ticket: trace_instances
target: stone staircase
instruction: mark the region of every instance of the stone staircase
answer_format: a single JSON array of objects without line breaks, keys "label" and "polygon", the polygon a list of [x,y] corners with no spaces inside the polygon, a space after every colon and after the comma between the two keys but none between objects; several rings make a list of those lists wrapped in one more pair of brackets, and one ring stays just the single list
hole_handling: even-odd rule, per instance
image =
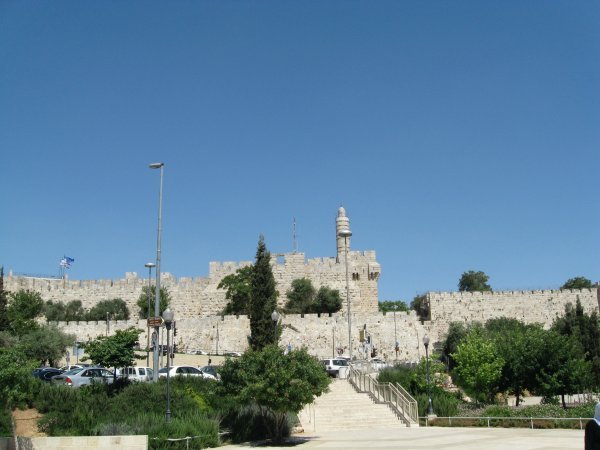
[{"label": "stone staircase", "polygon": [[405,424],[397,418],[393,411],[384,403],[375,403],[367,393],[358,393],[346,379],[334,379],[330,386],[330,391],[317,398],[314,403],[305,407],[299,414],[300,421],[306,433],[339,430],[352,430],[386,428],[403,428]]}]

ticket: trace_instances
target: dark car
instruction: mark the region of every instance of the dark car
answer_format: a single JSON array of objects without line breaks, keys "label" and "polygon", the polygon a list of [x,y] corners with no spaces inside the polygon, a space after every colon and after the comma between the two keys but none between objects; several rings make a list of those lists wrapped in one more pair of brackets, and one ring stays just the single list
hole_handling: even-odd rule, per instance
[{"label": "dark car", "polygon": [[207,365],[200,368],[201,371],[206,374],[213,376],[215,379],[220,380],[220,376],[217,371],[216,367],[211,365]]},{"label": "dark car", "polygon": [[64,372],[60,369],[49,367],[43,367],[36,369],[32,372],[33,376],[43,381],[50,383],[53,376],[62,374]]}]

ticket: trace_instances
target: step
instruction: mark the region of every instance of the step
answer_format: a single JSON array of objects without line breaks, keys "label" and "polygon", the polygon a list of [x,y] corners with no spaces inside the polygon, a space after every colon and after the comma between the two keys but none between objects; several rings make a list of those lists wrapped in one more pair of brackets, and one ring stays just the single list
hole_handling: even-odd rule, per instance
[{"label": "step", "polygon": [[320,431],[389,428],[402,428],[406,426],[385,403],[375,403],[368,394],[357,392],[347,380],[341,379],[335,379],[331,384],[328,392],[317,398],[314,403],[305,407],[299,414],[299,418],[305,430],[310,431]]}]

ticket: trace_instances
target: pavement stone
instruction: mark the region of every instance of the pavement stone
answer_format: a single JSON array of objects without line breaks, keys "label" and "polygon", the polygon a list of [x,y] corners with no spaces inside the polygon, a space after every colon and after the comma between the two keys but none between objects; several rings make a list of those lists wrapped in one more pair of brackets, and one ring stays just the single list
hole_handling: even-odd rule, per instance
[{"label": "pavement stone", "polygon": [[[584,445],[584,430],[549,429],[493,428],[418,427],[420,428],[388,429],[378,429],[322,432],[314,434],[307,433],[295,435],[290,439],[298,444],[294,446],[287,445],[281,447],[267,446],[264,448],[275,449],[357,449],[382,450],[393,449],[414,450],[433,449],[478,450],[561,450],[582,449]],[[260,448],[263,444],[254,442],[220,447],[220,449]]]}]

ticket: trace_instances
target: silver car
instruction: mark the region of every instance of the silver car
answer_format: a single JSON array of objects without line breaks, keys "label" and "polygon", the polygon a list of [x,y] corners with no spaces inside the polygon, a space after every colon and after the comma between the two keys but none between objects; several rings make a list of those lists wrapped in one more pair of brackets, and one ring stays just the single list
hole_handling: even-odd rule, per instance
[{"label": "silver car", "polygon": [[[181,376],[186,376],[199,377],[216,380],[216,377],[208,373],[206,373],[195,367],[191,366],[171,366],[168,372],[170,377]],[[160,378],[165,378],[167,375],[167,368],[165,367],[160,369],[158,373]]]},{"label": "silver car", "polygon": [[113,382],[113,372],[105,368],[99,367],[92,367],[88,368],[84,368],[74,369],[52,377],[52,383],[55,384],[64,385],[74,387],[78,387],[95,383],[102,383],[109,384]]}]

